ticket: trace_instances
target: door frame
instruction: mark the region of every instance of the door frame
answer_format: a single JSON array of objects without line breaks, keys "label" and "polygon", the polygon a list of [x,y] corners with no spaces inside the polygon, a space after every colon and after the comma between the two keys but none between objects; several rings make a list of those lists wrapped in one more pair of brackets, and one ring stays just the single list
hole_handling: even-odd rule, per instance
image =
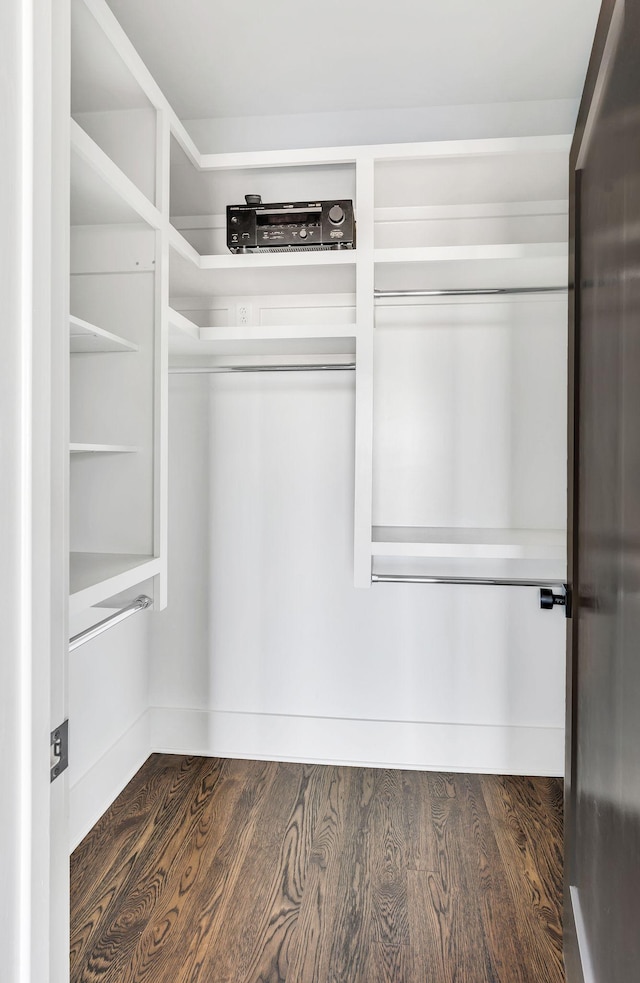
[{"label": "door frame", "polygon": [[52,20],[55,4],[50,0],[4,0],[0,7],[0,50],[3,68],[0,100],[3,122],[3,152],[0,156],[0,270],[4,308],[3,352],[0,361],[0,515],[2,548],[0,552],[0,603],[3,640],[0,664],[0,736],[3,752],[3,793],[0,799],[0,943],[3,954],[3,969],[12,983],[64,983],[68,978],[68,841],[66,833],[67,775],[50,785],[50,736],[52,718],[59,710],[59,673],[66,660],[64,581],[58,576],[65,564],[58,524],[64,436],[59,427],[60,389],[52,369],[52,352],[61,337],[62,326],[52,319]]},{"label": "door frame", "polygon": [[573,826],[576,806],[577,734],[579,724],[577,711],[578,661],[578,624],[580,607],[578,545],[578,496],[579,450],[578,427],[580,411],[580,295],[577,285],[580,281],[580,225],[579,221],[580,173],[587,155],[591,136],[617,48],[624,20],[625,0],[602,0],[601,7],[570,152],[569,195],[569,279],[568,392],[568,471],[567,475],[568,505],[567,541],[568,581],[572,597],[572,614],[567,623],[564,809],[564,953],[567,983],[591,983],[594,979],[579,909],[574,904],[576,897],[573,890],[576,851]]}]

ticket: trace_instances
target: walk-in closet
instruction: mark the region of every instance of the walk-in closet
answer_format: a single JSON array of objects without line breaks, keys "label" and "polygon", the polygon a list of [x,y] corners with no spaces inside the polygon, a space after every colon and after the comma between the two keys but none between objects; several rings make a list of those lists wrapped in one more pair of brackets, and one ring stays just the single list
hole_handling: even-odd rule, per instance
[{"label": "walk-in closet", "polygon": [[[130,980],[297,983],[408,983],[427,978],[541,982],[563,983],[560,917],[567,593],[569,153],[600,3],[596,0],[492,3],[482,17],[470,0],[442,4],[251,3],[244,14],[233,5],[116,0],[56,0],[51,9],[52,449],[55,637],[52,665],[52,845],[72,857],[72,980]],[[295,246],[231,250],[229,207],[256,203],[276,208],[273,228],[334,202],[327,248],[309,246],[310,218]],[[262,933],[289,916],[317,941],[317,959],[290,927],[258,957],[247,940],[224,963],[189,948],[202,933],[231,948],[268,911]],[[228,939],[197,889],[180,901],[204,859],[217,879],[244,885],[248,918],[225,896]],[[455,939],[465,918],[486,947],[484,970],[473,976],[475,945],[460,950],[457,971],[434,954],[432,939]],[[318,914],[333,896],[341,918],[373,922],[337,955],[326,948],[341,930]],[[169,943],[166,968],[150,962],[175,904],[190,955]],[[372,897],[351,904],[341,856],[363,871]],[[474,904],[449,895],[443,863],[456,873]],[[153,921],[136,922],[158,875]],[[489,938],[493,906],[508,920]],[[539,897],[506,915],[528,888]]]}]

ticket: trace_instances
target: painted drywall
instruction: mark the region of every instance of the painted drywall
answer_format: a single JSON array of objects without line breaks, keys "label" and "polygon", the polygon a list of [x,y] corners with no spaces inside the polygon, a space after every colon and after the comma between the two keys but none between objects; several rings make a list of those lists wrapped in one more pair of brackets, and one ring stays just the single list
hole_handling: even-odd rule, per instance
[{"label": "painted drywall", "polygon": [[564,618],[540,612],[536,589],[382,585],[359,591],[352,586],[354,391],[349,373],[175,378],[170,388],[169,606],[152,619],[151,633],[150,701],[157,719],[151,731],[165,749],[257,757],[268,756],[419,767],[561,773],[562,765]]}]

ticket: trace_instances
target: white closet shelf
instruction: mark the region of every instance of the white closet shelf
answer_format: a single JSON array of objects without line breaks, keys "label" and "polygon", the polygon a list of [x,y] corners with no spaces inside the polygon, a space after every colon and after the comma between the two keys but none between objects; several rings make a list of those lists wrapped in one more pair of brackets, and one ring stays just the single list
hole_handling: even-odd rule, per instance
[{"label": "white closet shelf", "polygon": [[73,118],[70,122],[71,150],[71,222],[72,226],[85,225],[136,224],[145,223],[154,229],[159,229],[162,223],[160,212],[78,124]]},{"label": "white closet shelf", "polygon": [[372,555],[377,556],[483,559],[564,560],[566,555],[566,532],[561,529],[513,529],[424,527],[374,526],[372,530]]},{"label": "white closet shelf", "polygon": [[301,324],[297,325],[273,325],[209,327],[200,328],[200,341],[239,341],[282,340],[300,339],[307,340],[333,338],[354,338],[356,334],[356,324],[350,324],[340,325]]},{"label": "white closet shelf", "polygon": [[394,222],[405,222],[451,220],[464,220],[472,218],[503,217],[542,215],[568,215],[568,202],[566,198],[559,199],[506,202],[491,202],[460,204],[379,206],[374,208],[374,219],[375,223]]},{"label": "white closet shelf", "polygon": [[379,249],[374,250],[374,262],[380,264],[450,262],[471,261],[522,260],[553,257],[554,258],[566,258],[568,254],[567,244],[563,242],[543,242],[541,243],[514,243],[467,245],[406,247]]},{"label": "white closet shelf", "polygon": [[560,242],[540,243],[423,247],[380,249],[374,250],[376,288],[382,290],[521,287],[565,287],[567,280],[567,244]]},{"label": "white closet shelf", "polygon": [[69,571],[69,614],[74,615],[142,582],[161,573],[161,560],[147,555],[106,553],[72,552],[70,556]]},{"label": "white closet shelf", "polygon": [[70,350],[71,354],[84,353],[135,352],[139,351],[139,346],[109,331],[74,316],[70,316],[69,320],[70,340]]},{"label": "white closet shelf", "polygon": [[355,353],[356,324],[323,324],[224,326],[199,327],[179,312],[170,309],[169,322],[171,328],[169,338],[169,350],[172,355],[214,356],[221,355],[319,354],[317,355]]},{"label": "white closet shelf", "polygon": [[200,255],[176,228],[170,226],[170,242],[173,249],[202,270],[221,270],[275,268],[299,266],[306,268],[316,266],[333,266],[356,265],[356,250],[351,249],[303,250],[283,250],[275,252],[235,253],[227,252],[219,254],[207,255]]},{"label": "white closet shelf", "polygon": [[136,453],[140,450],[137,446],[126,445],[104,444],[92,443],[70,442],[69,449],[71,454],[101,454],[124,453]]},{"label": "white closet shelf", "polygon": [[247,325],[239,326],[229,325],[200,327],[184,315],[170,308],[169,313],[169,324],[190,339],[203,342],[236,342],[270,340],[283,340],[300,339],[307,340],[331,338],[354,338],[356,333],[356,324],[295,324],[273,325]]},{"label": "white closet shelf", "polygon": [[188,249],[176,247],[175,237],[180,235],[174,231],[171,238],[170,293],[172,297],[205,297],[307,294],[340,294],[355,293],[356,250],[288,253],[201,256],[187,243]]}]

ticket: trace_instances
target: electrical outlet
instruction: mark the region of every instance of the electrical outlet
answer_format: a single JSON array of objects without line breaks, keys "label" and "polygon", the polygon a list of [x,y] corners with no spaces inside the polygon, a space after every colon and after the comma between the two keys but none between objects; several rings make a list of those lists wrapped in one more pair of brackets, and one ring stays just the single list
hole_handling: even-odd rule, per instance
[{"label": "electrical outlet", "polygon": [[247,326],[250,324],[251,314],[251,308],[249,304],[245,303],[239,303],[236,308],[236,322],[237,326]]}]

